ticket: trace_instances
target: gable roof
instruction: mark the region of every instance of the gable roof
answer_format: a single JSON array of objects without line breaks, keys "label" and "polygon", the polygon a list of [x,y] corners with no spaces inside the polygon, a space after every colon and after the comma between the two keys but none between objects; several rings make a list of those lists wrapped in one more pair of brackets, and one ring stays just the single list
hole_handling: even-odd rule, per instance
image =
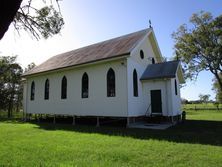
[{"label": "gable roof", "polygon": [[179,61],[170,61],[161,63],[153,64],[148,65],[146,69],[142,75],[140,79],[141,80],[149,80],[153,79],[168,78],[175,78],[176,76],[177,70],[179,65],[180,65]]},{"label": "gable roof", "polygon": [[60,69],[83,64],[90,63],[102,60],[129,55],[131,51],[148,33],[148,32],[152,31],[152,28],[148,28],[150,29],[145,29],[140,31],[129,34],[102,42],[88,46],[78,49],[57,55],[49,59],[43,63],[29,71],[22,75],[26,76],[53,70]]}]

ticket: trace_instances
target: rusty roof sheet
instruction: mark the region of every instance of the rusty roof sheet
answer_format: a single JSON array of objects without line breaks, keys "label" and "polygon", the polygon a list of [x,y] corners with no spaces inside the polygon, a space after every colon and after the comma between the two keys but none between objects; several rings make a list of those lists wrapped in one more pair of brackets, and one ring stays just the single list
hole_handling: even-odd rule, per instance
[{"label": "rusty roof sheet", "polygon": [[71,51],[54,56],[41,64],[40,65],[25,73],[24,74],[23,76],[27,76],[30,75],[58,69],[84,64],[102,60],[126,55],[130,53],[133,48],[137,45],[140,40],[144,38],[151,29],[146,29],[144,30],[143,30],[126,35],[112,39],[102,42],[81,48]]}]

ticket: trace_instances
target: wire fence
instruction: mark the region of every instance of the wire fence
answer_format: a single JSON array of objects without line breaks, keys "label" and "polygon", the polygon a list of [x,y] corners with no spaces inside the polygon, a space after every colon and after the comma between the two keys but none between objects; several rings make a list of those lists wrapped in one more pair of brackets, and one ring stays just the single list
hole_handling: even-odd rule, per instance
[{"label": "wire fence", "polygon": [[215,110],[222,111],[222,104],[220,104],[216,105],[212,103],[207,104],[203,104],[203,103],[201,104],[186,104],[182,105],[182,109],[185,110]]}]

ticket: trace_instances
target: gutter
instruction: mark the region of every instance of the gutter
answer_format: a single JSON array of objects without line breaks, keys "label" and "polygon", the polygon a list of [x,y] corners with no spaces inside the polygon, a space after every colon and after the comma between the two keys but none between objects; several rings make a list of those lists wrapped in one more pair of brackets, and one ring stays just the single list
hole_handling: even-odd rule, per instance
[{"label": "gutter", "polygon": [[159,76],[144,78],[146,77],[142,78],[141,76],[140,81],[152,80],[155,79],[169,79],[174,78],[177,76],[175,75],[170,75],[166,76]]}]

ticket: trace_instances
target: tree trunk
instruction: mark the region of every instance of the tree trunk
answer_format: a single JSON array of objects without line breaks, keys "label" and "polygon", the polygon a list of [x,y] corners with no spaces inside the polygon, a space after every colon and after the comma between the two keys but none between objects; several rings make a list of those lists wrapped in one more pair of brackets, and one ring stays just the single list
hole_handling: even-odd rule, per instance
[{"label": "tree trunk", "polygon": [[11,118],[12,114],[13,104],[14,95],[15,91],[15,85],[13,82],[12,86],[11,95],[10,96],[8,110],[8,118]]},{"label": "tree trunk", "polygon": [[19,101],[17,101],[16,106],[16,111],[18,114],[20,106],[19,104]]},{"label": "tree trunk", "polygon": [[0,17],[1,15],[0,24],[0,40],[1,40],[5,33],[8,29],[9,26],[13,20],[21,4],[22,0],[1,0],[0,5]]},{"label": "tree trunk", "polygon": [[220,87],[220,91],[222,91],[222,80],[219,76],[218,73],[214,73],[215,76],[218,82]]},{"label": "tree trunk", "polygon": [[8,106],[8,118],[11,118],[11,115],[12,111],[11,113],[12,109],[12,104],[10,99]]}]

